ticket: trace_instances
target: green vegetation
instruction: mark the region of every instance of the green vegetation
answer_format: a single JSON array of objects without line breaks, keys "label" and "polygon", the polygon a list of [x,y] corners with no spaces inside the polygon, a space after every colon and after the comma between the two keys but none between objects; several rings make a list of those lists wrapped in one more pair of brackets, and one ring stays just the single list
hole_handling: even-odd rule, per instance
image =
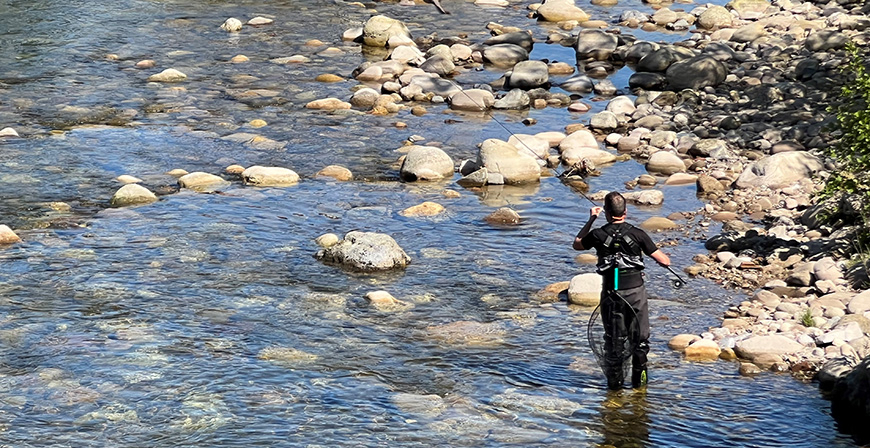
[{"label": "green vegetation", "polygon": [[800,320],[801,324],[808,328],[815,326],[815,323],[813,319],[812,313],[810,308],[808,308],[800,315]]},{"label": "green vegetation", "polygon": [[[837,122],[836,126],[841,135],[838,142],[828,147],[826,153],[838,162],[840,169],[833,171],[827,182],[823,195],[832,196],[838,193],[856,194],[865,199],[870,192],[870,75],[865,64],[865,53],[855,45],[851,43],[846,47],[851,56],[850,61],[845,65],[844,70],[849,79],[841,89],[842,103],[831,109],[836,115]],[[863,211],[866,219],[870,201],[863,200]]]}]

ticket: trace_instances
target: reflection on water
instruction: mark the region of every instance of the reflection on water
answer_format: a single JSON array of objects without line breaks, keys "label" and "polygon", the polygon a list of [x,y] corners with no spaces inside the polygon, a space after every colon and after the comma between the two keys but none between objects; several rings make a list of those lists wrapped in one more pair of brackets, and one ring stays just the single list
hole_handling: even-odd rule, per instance
[{"label": "reflection on water", "polygon": [[623,447],[628,448],[650,446],[649,439],[649,429],[650,421],[647,411],[648,404],[645,391],[609,391],[602,402],[600,413],[603,430],[603,442],[597,446],[604,447]]},{"label": "reflection on water", "polygon": [[[570,241],[587,216],[587,200],[553,176],[533,185],[463,189],[451,181],[423,185],[398,183],[396,162],[402,142],[417,133],[458,159],[475,157],[475,144],[487,138],[507,139],[504,129],[487,116],[446,113],[443,105],[427,105],[429,114],[376,117],[358,113],[326,114],[301,108],[309,100],[330,96],[348,98],[353,82],[317,83],[313,78],[322,73],[350,74],[365,58],[356,44],[339,42],[342,30],[362,23],[373,11],[341,2],[223,2],[127,0],[101,3],[75,1],[5,2],[0,8],[4,70],[0,77],[0,127],[14,126],[24,138],[0,140],[0,216],[24,238],[24,243],[0,249],[0,443],[4,446],[474,446],[855,446],[839,435],[816,389],[785,376],[738,377],[731,363],[691,364],[665,347],[670,334],[703,331],[735,299],[702,279],[675,294],[662,271],[651,270],[653,351],[647,394],[625,391],[610,395],[584,339],[589,312],[535,298],[540,288],[593,268],[574,264]],[[557,27],[527,20],[520,4],[497,11],[445,0],[450,16],[442,16],[429,5],[374,4],[382,12],[406,21],[415,35],[468,33],[470,41],[484,40],[487,21],[530,28],[541,41]],[[353,230],[379,231],[391,234],[413,259],[405,271],[386,274],[354,274],[315,261],[316,236]],[[289,166],[303,177],[298,186],[282,189],[244,187],[236,178],[210,195],[177,190],[170,169],[218,173],[231,164]],[[135,175],[160,196],[159,202],[141,207],[107,209],[121,174]],[[557,130],[584,117],[549,108],[495,116],[513,131],[526,115],[539,121],[534,131]],[[701,207],[691,187],[665,187],[665,206],[630,210],[634,220]],[[623,182],[645,171],[639,163],[616,163],[590,182],[590,190],[623,188]],[[229,35],[218,28],[228,16],[249,19],[255,15],[273,16],[276,24]],[[491,227],[483,218],[502,205],[513,208],[524,218],[519,226]],[[447,212],[432,218],[406,218],[398,212],[424,201],[440,202]],[[699,243],[677,234],[655,236],[681,242],[667,249],[677,261],[703,250]],[[146,76],[170,66],[190,76],[180,85],[152,85]],[[349,167],[357,180],[343,183],[312,176],[330,163]],[[405,305],[389,309],[370,307],[364,294],[385,289]],[[571,60],[571,49],[537,43],[533,57]],[[221,138],[244,131],[286,144],[281,148]],[[458,75],[460,83],[490,82],[502,75],[498,69]],[[593,15],[610,17],[645,4],[630,1],[613,9],[588,6]],[[276,64],[270,60],[299,54],[311,58],[308,64]],[[142,58],[157,62],[153,71],[134,68]],[[238,53],[250,57],[248,65],[226,62]],[[322,53],[330,45],[340,53]]]}]

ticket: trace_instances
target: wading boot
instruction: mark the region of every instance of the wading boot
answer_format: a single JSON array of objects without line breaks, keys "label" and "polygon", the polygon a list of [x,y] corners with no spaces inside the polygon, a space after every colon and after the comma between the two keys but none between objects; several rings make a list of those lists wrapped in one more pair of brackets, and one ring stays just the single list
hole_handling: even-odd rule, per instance
[{"label": "wading boot", "polygon": [[632,372],[632,379],[631,377],[632,388],[639,388],[644,387],[648,384],[647,368],[637,370],[633,369]]}]

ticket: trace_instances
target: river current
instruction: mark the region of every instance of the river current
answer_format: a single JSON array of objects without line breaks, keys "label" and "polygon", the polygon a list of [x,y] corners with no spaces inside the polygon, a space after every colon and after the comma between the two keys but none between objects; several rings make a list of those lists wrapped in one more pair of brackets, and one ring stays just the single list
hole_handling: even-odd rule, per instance
[{"label": "river current", "polygon": [[[556,27],[528,20],[524,2],[493,9],[458,0],[441,0],[452,15],[440,15],[431,4],[365,3],[366,8],[341,1],[24,1],[0,0],[0,127],[13,126],[23,137],[0,140],[0,222],[15,229],[25,242],[0,248],[0,447],[380,446],[852,447],[855,443],[840,433],[816,387],[780,373],[741,378],[734,362],[689,363],[665,345],[675,333],[702,333],[745,296],[697,278],[678,291],[671,288],[666,271],[650,267],[652,337],[651,382],[646,392],[609,392],[585,339],[590,310],[538,300],[535,291],[593,268],[576,262],[570,242],[587,217],[590,202],[552,176],[533,186],[465,190],[452,180],[430,184],[400,183],[395,163],[404,141],[416,134],[444,148],[454,159],[474,158],[478,142],[515,133],[538,133],[589,119],[559,107],[489,116],[453,113],[434,104],[422,118],[405,111],[387,116],[305,110],[310,100],[332,96],[347,100],[354,82],[318,83],[313,78],[326,72],[346,76],[368,57],[357,44],[341,42],[340,34],[378,12],[406,21],[414,36],[467,34],[470,42],[485,40],[489,21],[531,29],[539,41],[531,57],[573,62],[573,49],[542,43]],[[373,275],[353,274],[314,260],[316,236],[356,229],[390,233],[413,259],[404,272]],[[213,195],[174,190],[175,179],[163,173],[175,168],[219,174],[230,164],[290,167],[303,177],[297,187],[252,189],[236,181]],[[661,186],[667,199],[662,207],[629,209],[631,222],[704,207],[692,187]],[[136,176],[163,196],[148,206],[113,209],[107,205],[122,173]],[[687,266],[716,226],[708,230],[654,234],[678,267]],[[636,161],[610,165],[590,181],[591,191],[623,188],[623,183],[646,171]],[[287,144],[282,150],[254,149],[219,137],[249,131]],[[627,8],[650,12],[649,5],[624,0],[610,9],[579,3],[595,19],[611,21]],[[524,219],[518,227],[493,227],[482,219],[502,205],[516,209]],[[228,16],[246,20],[262,14],[276,23],[229,34],[218,28]],[[385,289],[408,306],[384,312],[366,304],[365,293]],[[427,200],[445,205],[447,212],[434,218],[407,218],[397,212]],[[146,77],[170,66],[190,76],[183,84],[154,85]],[[313,177],[329,164],[342,164],[354,172],[355,181],[339,182]],[[456,77],[464,85],[494,81],[502,73],[491,68]],[[276,64],[269,60],[300,54],[311,60],[302,64]],[[626,30],[648,40],[673,40],[681,36]],[[625,92],[630,71],[624,68],[611,78]],[[143,58],[157,61],[155,70],[134,68]],[[586,99],[597,111],[607,103],[589,94]],[[245,65],[227,62],[238,53],[251,58]],[[270,91],[255,102],[240,92]],[[269,124],[256,130],[247,124],[256,118]],[[527,116],[539,123],[527,128],[519,122]],[[444,189],[459,191],[459,197],[445,197]]]}]

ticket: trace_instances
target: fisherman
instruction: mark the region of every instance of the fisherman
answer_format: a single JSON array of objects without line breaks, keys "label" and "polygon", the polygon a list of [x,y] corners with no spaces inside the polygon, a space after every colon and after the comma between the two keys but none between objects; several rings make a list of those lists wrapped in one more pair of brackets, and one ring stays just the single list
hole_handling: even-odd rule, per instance
[{"label": "fisherman", "polygon": [[[629,342],[632,362],[631,386],[636,389],[647,384],[647,358],[650,332],[647,294],[644,286],[643,271],[644,267],[642,255],[647,255],[666,268],[670,265],[670,258],[658,249],[647,233],[625,222],[626,214],[626,200],[619,192],[610,192],[605,197],[603,210],[608,223],[592,231],[592,224],[602,211],[602,207],[591,207],[589,220],[574,239],[573,246],[575,250],[596,249],[598,257],[597,271],[604,278],[600,304],[605,333],[605,353],[604,368],[610,390],[622,389],[624,380],[623,363],[624,343]],[[628,334],[631,328],[637,328],[636,334]]]}]

